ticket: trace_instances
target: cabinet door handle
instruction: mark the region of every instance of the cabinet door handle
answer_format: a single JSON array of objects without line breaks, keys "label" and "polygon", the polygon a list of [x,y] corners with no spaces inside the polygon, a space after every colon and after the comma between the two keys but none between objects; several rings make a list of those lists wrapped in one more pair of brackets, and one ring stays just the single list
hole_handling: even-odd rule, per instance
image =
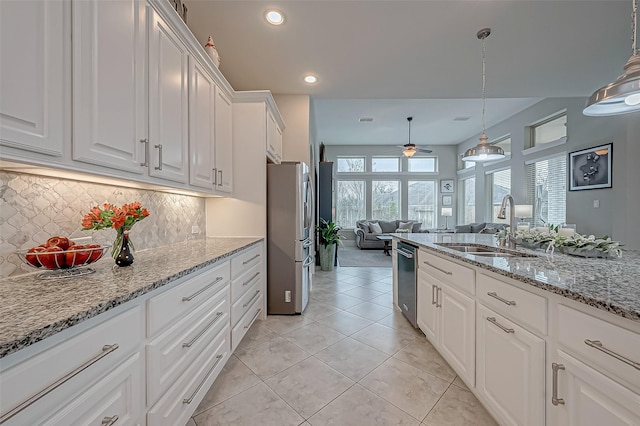
[{"label": "cabinet door handle", "polygon": [[187,302],[192,300],[199,295],[217,283],[223,279],[223,277],[217,277],[216,280],[201,289],[189,296],[181,298],[183,302]]},{"label": "cabinet door handle", "polygon": [[441,287],[437,287],[436,298],[436,307],[442,307],[442,304],[440,303],[438,303],[440,299],[441,291],[442,293],[442,289]]},{"label": "cabinet door handle", "polygon": [[413,258],[413,254],[411,252],[403,250],[398,248],[396,251],[400,254],[406,258],[411,259]]},{"label": "cabinet door handle", "polygon": [[104,345],[101,350],[101,352],[73,370],[21,403],[17,406],[0,417],[0,424],[5,422],[37,401],[48,394],[74,377],[109,354],[118,349],[119,345],[115,343],[111,345]]},{"label": "cabinet door handle", "polygon": [[217,168],[213,168],[212,171],[213,176],[212,181],[212,183],[215,187],[217,184]]},{"label": "cabinet door handle", "polygon": [[261,254],[257,254],[255,255],[249,259],[245,261],[243,261],[243,265],[245,265],[249,263],[255,259],[261,256],[259,255]]},{"label": "cabinet door handle", "polygon": [[216,361],[195,390],[194,391],[188,398],[184,398],[183,401],[184,404],[190,404],[193,400],[204,384],[208,379],[220,361],[223,357],[221,354],[216,356]]},{"label": "cabinet door handle", "polygon": [[221,317],[223,314],[223,312],[217,312],[215,318],[189,342],[181,344],[183,348],[190,348],[198,339],[204,335],[206,331],[210,329]]},{"label": "cabinet door handle", "polygon": [[159,165],[155,167],[155,170],[162,170],[163,161],[162,150],[162,144],[158,144],[153,146],[158,149],[159,153]]},{"label": "cabinet door handle", "polygon": [[250,326],[260,313],[261,312],[261,308],[259,308],[256,313],[253,317],[249,324],[244,326],[245,329],[248,329]]},{"label": "cabinet door handle", "polygon": [[499,296],[498,296],[496,292],[488,292],[487,295],[496,299],[506,304],[511,306],[515,306],[516,304],[516,302],[505,299]]},{"label": "cabinet door handle", "polygon": [[563,364],[552,363],[552,404],[555,406],[560,405],[564,405],[565,403],[564,399],[558,397],[558,370],[566,370]]},{"label": "cabinet door handle", "polygon": [[116,415],[115,415],[111,417],[104,417],[101,422],[101,425],[106,426],[111,426],[115,424],[118,420],[120,418]]},{"label": "cabinet door handle", "polygon": [[255,278],[260,274],[260,272],[256,272],[250,279],[244,282],[243,282],[242,286],[246,286],[247,285]]},{"label": "cabinet door handle", "polygon": [[140,166],[143,166],[148,167],[148,144],[149,142],[147,138],[143,139],[141,139],[140,142],[141,143],[145,145],[144,150],[144,162],[140,163]]},{"label": "cabinet door handle", "polygon": [[452,272],[448,271],[447,271],[436,266],[426,261],[422,262],[428,266],[432,267],[437,270],[445,274],[446,275],[452,275]]},{"label": "cabinet door handle", "polygon": [[614,351],[603,346],[602,342],[597,340],[593,341],[593,340],[586,339],[584,342],[585,344],[602,352],[610,356],[631,366],[640,371],[640,363],[631,360],[619,354]]},{"label": "cabinet door handle", "polygon": [[487,321],[495,325],[507,333],[515,333],[515,330],[511,328],[508,328],[498,323],[495,317],[487,317]]},{"label": "cabinet door handle", "polygon": [[243,308],[245,308],[251,304],[256,298],[259,295],[260,291],[261,290],[256,290],[256,291],[253,297],[247,303],[243,304]]},{"label": "cabinet door handle", "polygon": [[432,305],[437,305],[436,292],[437,294],[437,286],[432,284]]},{"label": "cabinet door handle", "polygon": [[218,186],[223,186],[223,180],[222,178],[223,174],[223,170],[218,170],[219,178]]}]

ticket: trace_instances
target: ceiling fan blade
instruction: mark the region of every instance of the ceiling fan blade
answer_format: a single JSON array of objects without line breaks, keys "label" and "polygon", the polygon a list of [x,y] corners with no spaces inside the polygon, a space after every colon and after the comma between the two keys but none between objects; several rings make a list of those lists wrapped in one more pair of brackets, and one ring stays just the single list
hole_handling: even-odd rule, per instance
[{"label": "ceiling fan blade", "polygon": [[426,153],[432,153],[432,150],[431,149],[421,148],[417,148],[416,151]]}]

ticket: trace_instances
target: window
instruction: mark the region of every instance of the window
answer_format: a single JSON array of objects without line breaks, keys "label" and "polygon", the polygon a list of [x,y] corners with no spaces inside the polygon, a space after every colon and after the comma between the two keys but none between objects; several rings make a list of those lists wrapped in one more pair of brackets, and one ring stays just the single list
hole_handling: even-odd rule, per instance
[{"label": "window", "polygon": [[463,199],[461,204],[461,223],[464,224],[475,223],[475,206],[476,202],[475,191],[475,176],[470,178],[464,179],[461,181],[462,195]]},{"label": "window", "polygon": [[336,223],[341,226],[351,228],[355,226],[356,221],[366,218],[365,181],[336,180]]},{"label": "window", "polygon": [[399,181],[374,181],[372,183],[372,193],[371,197],[372,205],[372,219],[378,219],[388,221],[400,219],[400,197],[399,190],[400,188]]},{"label": "window", "polygon": [[511,154],[511,138],[510,136],[506,136],[495,141],[491,144],[501,147],[503,149],[505,156],[510,156]]},{"label": "window", "polygon": [[566,157],[564,154],[535,162],[526,165],[528,202],[534,206],[534,217],[532,219],[534,226],[548,226],[544,224],[552,224],[557,225],[566,222]]},{"label": "window", "polygon": [[566,140],[567,132],[567,118],[565,113],[560,116],[556,116],[532,126],[531,127],[531,138],[530,147],[540,146],[546,144],[558,141],[562,141]]},{"label": "window", "polygon": [[407,187],[408,209],[408,219],[417,221],[422,223],[422,228],[436,228],[436,216],[436,181],[429,180],[415,181],[409,180]]},{"label": "window", "polygon": [[372,172],[399,172],[399,158],[388,158],[372,157]]},{"label": "window", "polygon": [[491,192],[490,196],[491,204],[491,221],[495,223],[508,223],[508,216],[504,219],[498,219],[497,217],[501,206],[502,200],[505,195],[510,194],[511,188],[511,170],[508,169],[497,171],[489,174]]},{"label": "window", "polygon": [[365,157],[351,157],[349,158],[337,158],[337,173],[342,173],[365,172]]},{"label": "window", "polygon": [[464,169],[469,169],[467,168],[475,167],[475,162],[471,161],[463,161],[464,167]]},{"label": "window", "polygon": [[436,172],[436,157],[413,157],[408,159],[408,171],[411,172],[432,172],[430,173]]}]

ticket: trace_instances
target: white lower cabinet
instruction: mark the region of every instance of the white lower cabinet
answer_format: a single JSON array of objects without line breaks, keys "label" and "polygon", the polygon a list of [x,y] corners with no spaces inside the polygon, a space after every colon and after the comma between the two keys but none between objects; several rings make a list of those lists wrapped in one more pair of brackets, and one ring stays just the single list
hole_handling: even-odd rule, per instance
[{"label": "white lower cabinet", "polygon": [[545,383],[544,379],[545,363],[545,341],[504,317],[478,303],[476,322],[477,349],[476,358],[476,389],[487,402],[505,425],[545,425]]},{"label": "white lower cabinet", "polygon": [[549,408],[553,425],[574,426],[623,426],[640,425],[640,396],[601,373],[561,350],[557,350],[552,375],[552,404]]}]

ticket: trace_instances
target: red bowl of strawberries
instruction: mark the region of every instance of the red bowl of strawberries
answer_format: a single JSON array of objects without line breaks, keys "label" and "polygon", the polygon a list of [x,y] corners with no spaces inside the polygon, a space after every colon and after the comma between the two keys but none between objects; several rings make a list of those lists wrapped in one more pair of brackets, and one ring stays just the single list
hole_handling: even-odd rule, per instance
[{"label": "red bowl of strawberries", "polygon": [[91,264],[102,258],[109,246],[94,244],[89,244],[83,245],[77,244],[66,237],[55,236],[48,239],[46,243],[40,245],[26,250],[20,250],[16,252],[21,259],[27,264],[33,267],[38,268],[52,270],[67,270]]}]

